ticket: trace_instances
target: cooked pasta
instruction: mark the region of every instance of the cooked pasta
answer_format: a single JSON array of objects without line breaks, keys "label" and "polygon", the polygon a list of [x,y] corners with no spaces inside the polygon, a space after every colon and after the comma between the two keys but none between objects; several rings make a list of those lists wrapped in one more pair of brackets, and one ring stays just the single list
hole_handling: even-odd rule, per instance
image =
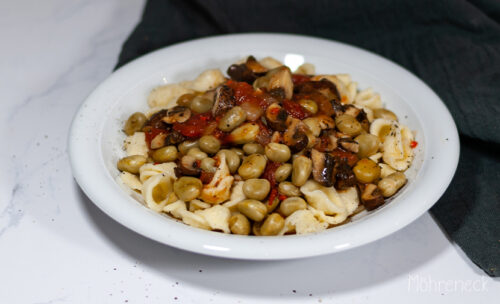
[{"label": "cooked pasta", "polygon": [[407,181],[404,173],[412,164],[416,144],[412,131],[398,121],[396,114],[384,108],[380,95],[371,88],[361,90],[348,73],[315,75],[315,66],[306,62],[292,72],[278,60],[268,57],[258,60],[250,56],[230,66],[227,72],[229,79],[216,69],[204,71],[194,80],[160,86],[152,90],[147,101],[150,109],[142,113],[134,113],[125,124],[124,131],[128,135],[123,143],[127,156],[118,161],[117,166],[121,172],[117,179],[137,195],[141,195],[147,207],[157,212],[166,214],[187,225],[201,229],[233,234],[262,236],[315,233],[349,222],[352,216],[364,210],[370,211],[383,205],[386,199],[396,194]]}]

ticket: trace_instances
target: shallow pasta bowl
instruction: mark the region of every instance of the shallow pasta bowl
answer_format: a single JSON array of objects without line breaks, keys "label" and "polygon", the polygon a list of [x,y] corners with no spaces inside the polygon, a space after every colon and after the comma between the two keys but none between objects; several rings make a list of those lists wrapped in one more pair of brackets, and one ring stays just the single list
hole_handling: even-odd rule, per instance
[{"label": "shallow pasta bowl", "polygon": [[[132,62],[116,71],[93,91],[77,112],[72,125],[69,140],[69,151],[74,177],[82,189],[95,204],[112,218],[127,227],[147,237],[171,246],[207,255],[245,259],[286,259],[312,256],[336,252],[356,247],[379,239],[406,226],[428,210],[446,190],[456,169],[459,152],[459,139],[453,119],[441,100],[432,90],[414,75],[397,65],[375,54],[341,43],[302,36],[275,34],[245,34],[221,36],[196,40],[175,45],[154,52]],[[416,156],[409,170],[405,172],[409,181],[396,196],[380,208],[370,212],[363,212],[353,217],[349,223],[315,234],[274,237],[258,237],[230,235],[193,228],[166,216],[156,213],[142,205],[115,181],[119,173],[116,167],[117,160],[124,156],[122,146],[125,136],[121,130],[124,122],[132,112],[147,110],[147,95],[155,86],[192,79],[205,69],[220,68],[223,72],[230,64],[250,54],[258,58],[272,56],[294,69],[304,62],[315,64],[317,74],[349,73],[361,88],[371,87],[380,94],[386,107],[396,113],[402,122],[416,132],[416,139],[419,144],[415,151]]]}]

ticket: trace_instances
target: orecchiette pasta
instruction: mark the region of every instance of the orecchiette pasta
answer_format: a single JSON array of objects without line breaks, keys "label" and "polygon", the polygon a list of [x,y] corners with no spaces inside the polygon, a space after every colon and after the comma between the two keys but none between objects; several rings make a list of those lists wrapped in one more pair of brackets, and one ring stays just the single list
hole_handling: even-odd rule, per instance
[{"label": "orecchiette pasta", "polygon": [[145,201],[148,207],[153,210],[158,212],[162,211],[163,207],[170,203],[174,202],[177,199],[175,195],[172,190],[173,186],[173,178],[170,176],[162,174],[158,174],[153,176],[146,180],[143,184],[142,194]]},{"label": "orecchiette pasta", "polygon": [[367,88],[357,93],[354,102],[354,104],[372,109],[382,108],[382,102],[379,94],[374,92],[372,88]]},{"label": "orecchiette pasta", "polygon": [[283,235],[290,232],[295,232],[296,234],[300,234],[315,233],[324,230],[328,227],[328,223],[318,221],[313,212],[309,210],[298,210],[293,213],[285,219],[285,224],[283,228],[278,235]]},{"label": "orecchiette pasta", "polygon": [[234,178],[230,173],[226,161],[225,153],[221,153],[219,157],[219,161],[220,163],[210,183],[205,185],[204,186],[201,193],[201,198],[206,202],[213,204],[218,204],[223,202],[229,199],[231,194],[230,191]]},{"label": "orecchiette pasta", "polygon": [[229,226],[229,219],[231,215],[230,211],[227,207],[220,205],[215,205],[211,207],[203,210],[195,211],[195,214],[199,215],[204,218],[210,228],[210,229],[223,231],[225,233],[230,233]]},{"label": "orecchiette pasta", "polygon": [[245,194],[243,192],[243,186],[244,182],[242,181],[239,181],[235,182],[231,190],[231,192],[230,199],[222,205],[228,208],[232,211],[234,211],[237,209],[237,205],[238,203],[246,198]]},{"label": "orecchiette pasta", "polygon": [[174,170],[177,165],[175,163],[171,162],[167,162],[167,163],[156,164],[150,163],[144,165],[140,167],[139,172],[140,181],[143,183],[151,177],[158,174],[163,174],[171,177],[175,179],[175,174]]},{"label": "orecchiette pasta", "polygon": [[124,144],[127,156],[138,155],[147,156],[149,150],[146,141],[145,133],[143,132],[135,132],[134,134],[127,137]]},{"label": "orecchiette pasta", "polygon": [[121,172],[119,177],[120,177],[122,183],[129,187],[130,189],[141,192],[143,186],[141,182],[137,176],[128,172],[123,171],[125,172]]},{"label": "orecchiette pasta", "polygon": [[356,189],[352,187],[346,190],[338,191],[333,187],[325,187],[314,181],[310,180],[300,188],[301,192],[305,195],[308,204],[314,208],[323,212],[332,217],[328,224],[338,224],[346,220],[349,215],[351,215],[358,206],[359,202]]},{"label": "orecchiette pasta", "polygon": [[152,210],[165,213],[187,225],[202,229],[232,234],[264,236],[315,233],[347,222],[357,213],[372,210],[381,206],[408,182],[403,172],[410,166],[413,159],[414,135],[408,127],[400,123],[396,114],[383,108],[380,95],[370,88],[360,91],[349,74],[335,74],[315,75],[315,66],[305,62],[293,72],[276,59],[269,57],[258,60],[251,55],[229,66],[227,79],[218,69],[204,71],[194,80],[160,86],[152,90],[148,98],[149,111],[132,113],[122,130],[128,135],[123,143],[127,156],[117,161],[117,168],[122,171],[116,180],[130,189],[130,193]]}]

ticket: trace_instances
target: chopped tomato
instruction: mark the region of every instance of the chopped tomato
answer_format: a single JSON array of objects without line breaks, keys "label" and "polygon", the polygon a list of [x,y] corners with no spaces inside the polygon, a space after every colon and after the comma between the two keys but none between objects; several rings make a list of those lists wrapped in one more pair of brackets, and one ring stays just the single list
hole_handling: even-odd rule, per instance
[{"label": "chopped tomato", "polygon": [[168,132],[164,129],[162,129],[151,127],[147,127],[144,129],[146,140],[147,145],[151,150],[151,144],[152,140],[159,134],[162,133],[166,133]]},{"label": "chopped tomato", "polygon": [[186,122],[182,123],[174,123],[173,129],[177,131],[183,135],[190,138],[197,138],[202,136],[205,129],[210,122],[212,118],[211,113],[205,113],[201,114],[197,114],[190,117]]},{"label": "chopped tomato", "polygon": [[240,105],[245,102],[249,102],[252,103],[257,104],[262,107],[267,106],[267,102],[262,98],[262,91],[255,91],[253,87],[249,84],[245,82],[238,82],[230,80],[226,82],[226,85],[233,89],[233,94],[235,98],[237,104]]},{"label": "chopped tomato", "polygon": [[298,103],[285,99],[284,99],[282,103],[284,108],[289,115],[293,117],[301,120],[305,119],[308,115],[304,110]]},{"label": "chopped tomato", "polygon": [[411,141],[410,144],[411,149],[412,148],[416,148],[418,146],[418,142],[416,141]]},{"label": "chopped tomato", "polygon": [[218,139],[223,145],[227,144],[231,142],[231,134],[229,133],[224,132],[217,128],[212,132],[212,135]]}]

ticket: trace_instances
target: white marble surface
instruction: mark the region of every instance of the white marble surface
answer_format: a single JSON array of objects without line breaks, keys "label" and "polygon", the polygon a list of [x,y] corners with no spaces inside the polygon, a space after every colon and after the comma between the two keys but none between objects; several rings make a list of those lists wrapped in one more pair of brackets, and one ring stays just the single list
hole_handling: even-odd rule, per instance
[{"label": "white marble surface", "polygon": [[0,2],[0,115],[2,147],[0,157],[0,303],[319,303],[425,302],[430,303],[490,303],[498,301],[500,294],[500,280],[491,279],[467,259],[463,252],[449,241],[428,213],[404,229],[375,243],[342,253],[315,258],[290,261],[268,262],[237,261],[207,257],[185,252],[153,242],[121,226],[105,215],[88,200],[74,181],[69,167],[66,146],[69,124],[78,106],[97,84],[109,75],[117,59],[121,45],[140,18],[144,1],[103,1],[26,0]]}]

